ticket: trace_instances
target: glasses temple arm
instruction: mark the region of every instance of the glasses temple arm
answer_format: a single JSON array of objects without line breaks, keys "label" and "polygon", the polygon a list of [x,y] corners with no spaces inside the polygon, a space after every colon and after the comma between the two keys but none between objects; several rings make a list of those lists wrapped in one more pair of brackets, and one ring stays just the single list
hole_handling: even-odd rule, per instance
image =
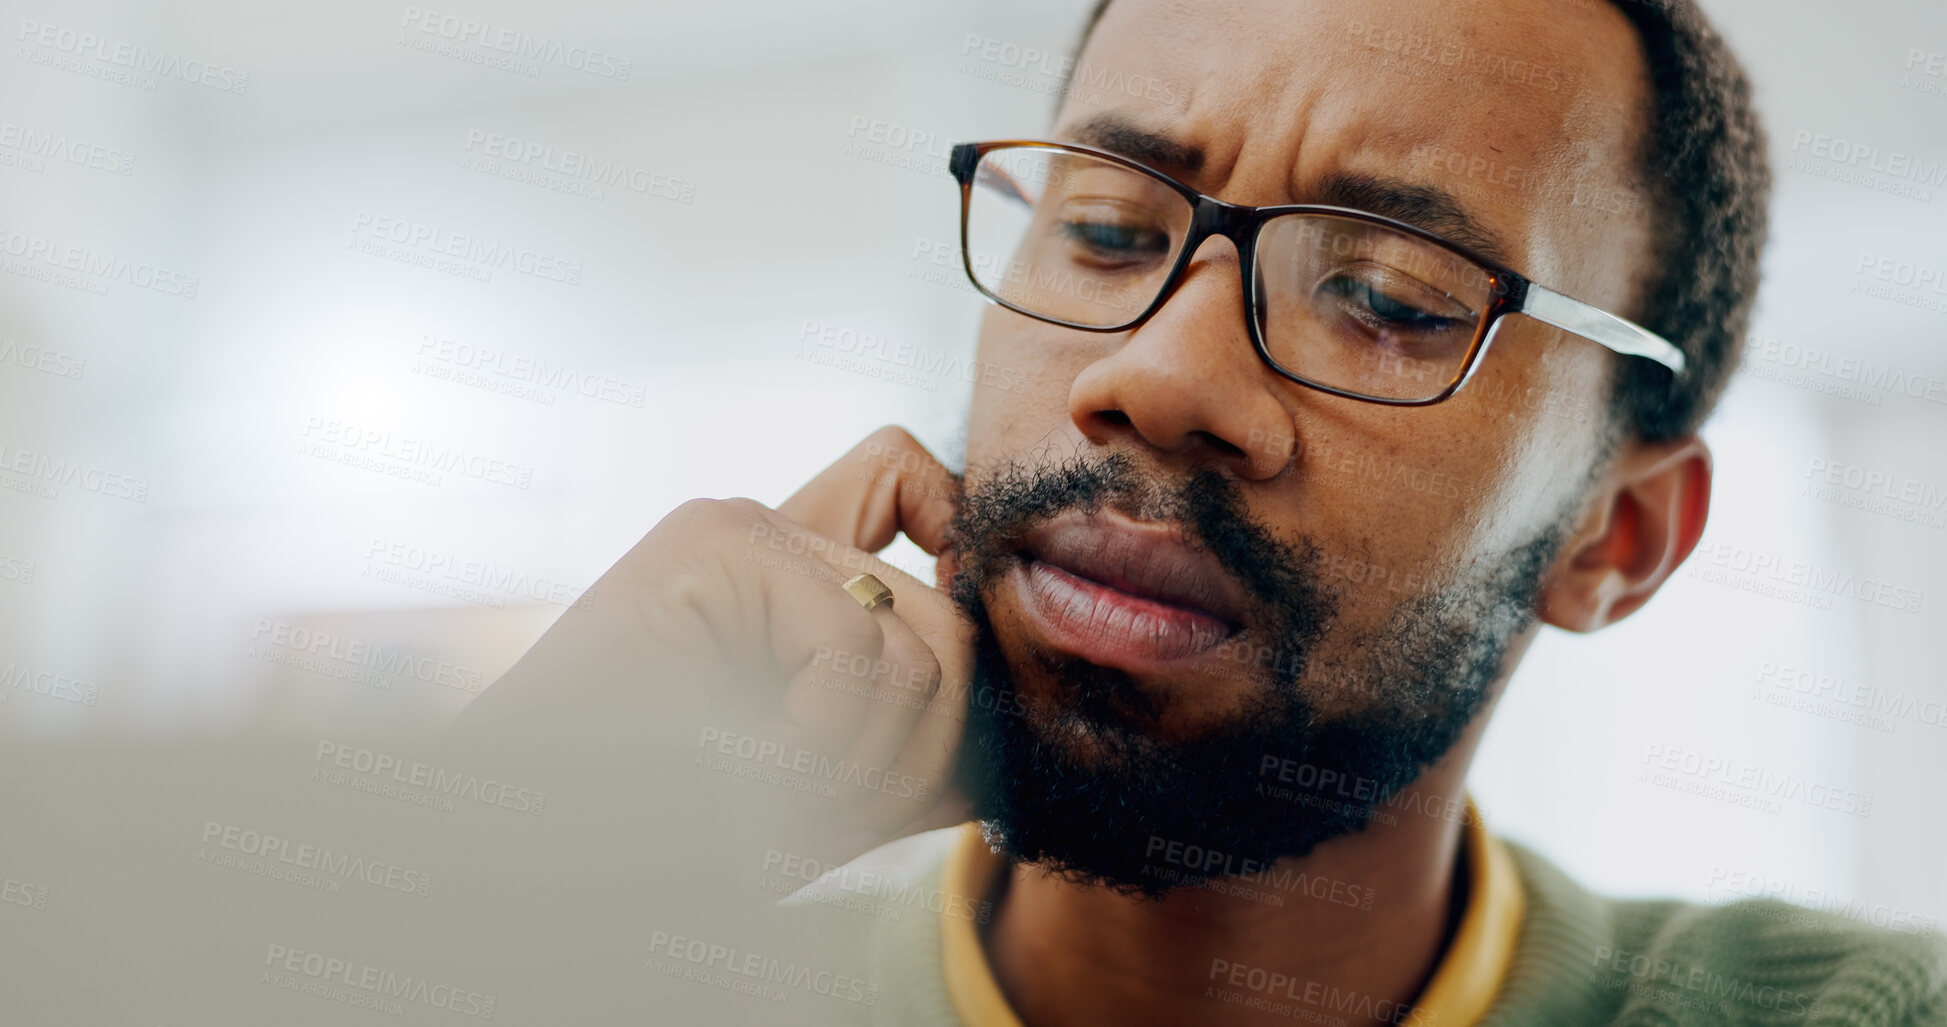
[{"label": "glasses temple arm", "polygon": [[1545,323],[1591,340],[1621,354],[1645,357],[1659,362],[1675,373],[1681,373],[1687,364],[1684,354],[1671,342],[1631,321],[1544,287],[1528,283],[1519,311]]}]

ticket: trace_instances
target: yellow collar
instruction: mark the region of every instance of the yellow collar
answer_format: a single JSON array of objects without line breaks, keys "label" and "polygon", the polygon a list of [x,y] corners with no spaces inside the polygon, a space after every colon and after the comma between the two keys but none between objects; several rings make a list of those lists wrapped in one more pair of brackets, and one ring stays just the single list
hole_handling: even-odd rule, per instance
[{"label": "yellow collar", "polygon": [[[1512,961],[1525,909],[1525,898],[1516,866],[1504,845],[1485,831],[1478,809],[1469,800],[1463,835],[1469,879],[1468,898],[1458,930],[1405,1023],[1468,1027],[1484,1016],[1500,989]],[[993,977],[973,918],[941,917],[943,971],[948,996],[963,1027],[1022,1027]],[[975,823],[967,823],[942,867],[942,888],[948,903],[975,909],[986,897],[1006,862],[986,845]]]}]

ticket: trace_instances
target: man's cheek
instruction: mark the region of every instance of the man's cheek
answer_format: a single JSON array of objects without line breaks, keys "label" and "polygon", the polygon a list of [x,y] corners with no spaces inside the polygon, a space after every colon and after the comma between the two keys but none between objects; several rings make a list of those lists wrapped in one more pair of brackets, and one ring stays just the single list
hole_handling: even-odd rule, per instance
[{"label": "man's cheek", "polygon": [[1009,459],[1041,463],[1073,457],[1082,439],[1068,408],[1076,379],[1095,358],[1110,352],[1102,338],[1042,324],[992,305],[983,317],[974,357],[980,380],[973,387],[966,429],[967,467]]}]

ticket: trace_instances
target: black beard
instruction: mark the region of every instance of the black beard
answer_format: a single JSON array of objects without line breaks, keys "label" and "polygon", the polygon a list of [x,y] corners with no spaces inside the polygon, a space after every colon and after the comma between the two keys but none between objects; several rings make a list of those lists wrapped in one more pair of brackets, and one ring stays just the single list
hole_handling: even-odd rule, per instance
[{"label": "black beard", "polygon": [[[1316,645],[1333,623],[1343,593],[1320,580],[1317,545],[1308,537],[1286,543],[1249,517],[1236,485],[1218,472],[1203,472],[1172,490],[1142,479],[1130,459],[1114,456],[1045,468],[1008,464],[967,490],[952,532],[961,567],[951,594],[976,627],[976,662],[966,734],[954,772],[990,842],[1010,858],[1074,879],[1152,898],[1220,876],[1257,874],[1279,859],[1305,856],[1321,842],[1364,829],[1374,814],[1447,752],[1485,704],[1513,637],[1532,622],[1536,589],[1567,531],[1565,517],[1479,578],[1402,602],[1382,631],[1347,642],[1357,665],[1324,665]],[[1175,522],[1240,582],[1253,599],[1253,642],[1239,651],[1238,673],[1259,679],[1257,696],[1220,726],[1177,740],[1158,731],[1168,693],[1144,690],[1129,674],[1036,646],[1030,656],[1056,693],[1040,703],[1023,697],[986,613],[985,590],[1023,560],[1013,546],[1030,526],[1061,512],[1098,510],[1106,504],[1148,520]],[[1351,700],[1350,712],[1322,716],[1301,685],[1308,672]]]}]

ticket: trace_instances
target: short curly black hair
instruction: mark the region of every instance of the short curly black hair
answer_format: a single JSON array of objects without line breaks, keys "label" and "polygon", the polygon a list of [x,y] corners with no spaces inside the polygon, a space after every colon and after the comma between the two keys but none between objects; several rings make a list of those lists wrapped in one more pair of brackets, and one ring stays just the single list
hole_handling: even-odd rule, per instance
[{"label": "short curly black hair", "polygon": [[[1652,266],[1641,309],[1627,313],[1635,320],[1673,342],[1684,352],[1688,369],[1673,382],[1666,368],[1647,360],[1622,360],[1611,398],[1612,422],[1626,434],[1654,443],[1694,434],[1716,403],[1737,364],[1759,282],[1760,257],[1767,235],[1767,209],[1771,183],[1764,132],[1752,104],[1752,88],[1743,68],[1692,0],[1608,0],[1632,23],[1641,44],[1652,92],[1639,168],[1656,211]],[[1071,68],[1111,0],[1098,0],[1083,28]]]}]

